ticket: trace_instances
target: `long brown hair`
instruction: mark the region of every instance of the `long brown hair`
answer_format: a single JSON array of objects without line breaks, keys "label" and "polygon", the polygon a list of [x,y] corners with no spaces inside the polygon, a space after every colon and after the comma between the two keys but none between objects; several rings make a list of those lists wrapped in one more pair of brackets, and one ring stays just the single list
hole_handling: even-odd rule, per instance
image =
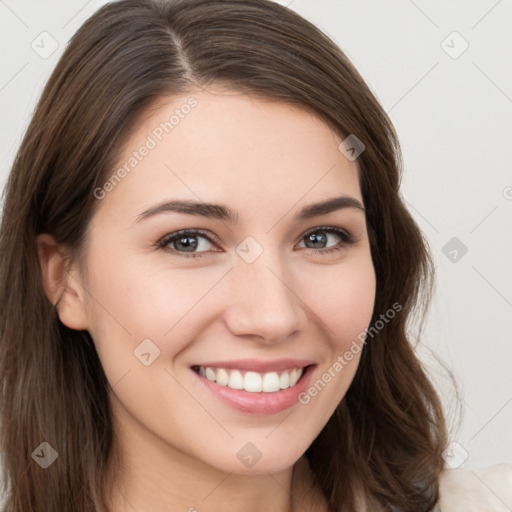
[{"label": "long brown hair", "polygon": [[[114,463],[112,418],[108,398],[109,385],[88,332],[69,329],[59,321],[56,310],[44,294],[35,237],[46,232],[77,255],[86,242],[85,233],[97,202],[93,191],[108,178],[135,121],[156,100],[210,84],[220,84],[261,97],[298,105],[315,113],[343,138],[354,133],[366,146],[357,160],[377,283],[372,325],[397,302],[402,310],[365,344],[353,383],[327,424],[306,452],[312,472],[332,511],[350,510],[359,494],[371,510],[428,511],[436,504],[447,434],[439,398],[413,350],[408,325],[427,305],[431,288],[432,264],[424,238],[400,198],[401,154],[395,131],[387,115],[344,53],[324,33],[289,9],[267,0],[168,0],[122,0],[102,6],[74,35],[45,87],[18,152],[6,186],[0,238],[0,319],[1,443],[6,512],[45,512],[109,510],[104,499],[113,483],[106,478],[108,468]],[[42,470],[32,454],[45,441],[58,451],[58,463]]]}]

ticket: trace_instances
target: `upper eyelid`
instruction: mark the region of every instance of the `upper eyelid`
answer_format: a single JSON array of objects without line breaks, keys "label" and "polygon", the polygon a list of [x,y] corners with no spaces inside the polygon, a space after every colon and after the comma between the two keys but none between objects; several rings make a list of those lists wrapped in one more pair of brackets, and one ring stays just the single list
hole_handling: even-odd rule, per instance
[{"label": "upper eyelid", "polygon": [[308,229],[299,236],[303,237],[307,235],[316,231],[324,231],[339,232],[343,232],[347,234],[348,236],[352,236],[351,231],[345,228],[343,228],[335,226],[324,225],[324,226],[313,227],[309,229]]},{"label": "upper eyelid", "polygon": [[174,239],[178,238],[179,236],[183,236],[191,234],[204,237],[208,239],[213,243],[221,243],[217,236],[210,233],[210,232],[198,229],[192,228],[188,229],[179,230],[175,232],[169,233],[165,235],[157,242],[158,244],[167,242]]}]

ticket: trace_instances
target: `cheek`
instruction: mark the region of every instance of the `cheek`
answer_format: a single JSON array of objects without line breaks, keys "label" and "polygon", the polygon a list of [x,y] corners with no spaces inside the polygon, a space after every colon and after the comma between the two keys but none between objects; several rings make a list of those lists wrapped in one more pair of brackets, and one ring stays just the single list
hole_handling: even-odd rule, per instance
[{"label": "cheek", "polygon": [[366,332],[372,317],[375,299],[376,283],[373,265],[370,259],[363,258],[350,265],[340,266],[337,272],[332,272],[328,277],[319,275],[316,283],[323,286],[324,293],[318,292],[310,295],[310,299],[314,305],[313,309],[322,323],[330,347],[325,352],[325,339],[322,347],[324,356],[322,364],[310,382],[308,387],[299,397],[299,402],[309,413],[314,422],[314,434],[317,435],[329,419],[346,394],[351,384],[357,369],[363,348]]},{"label": "cheek", "polygon": [[344,349],[348,339],[352,340],[359,339],[369,325],[373,313],[375,298],[375,279],[373,273],[362,274],[346,282],[345,289],[340,291],[339,298],[337,321],[333,328],[334,331],[340,333],[342,341],[340,349]]},{"label": "cheek", "polygon": [[202,325],[207,325],[214,317],[215,313],[209,294],[225,273],[227,269],[219,268],[161,268],[157,266],[150,269],[135,259],[125,257],[106,260],[92,272],[94,280],[88,284],[93,296],[88,302],[90,306],[91,332],[94,339],[98,341],[98,352],[103,354],[107,368],[112,362],[112,368],[126,365],[134,356],[133,351],[145,340],[151,340],[158,349],[162,360],[169,360],[188,346],[192,333]]},{"label": "cheek", "polygon": [[351,341],[358,338],[367,328],[372,316],[374,306],[376,286],[376,280],[373,265],[368,257],[350,264],[340,266],[337,271],[329,272],[319,272],[311,281],[315,283],[315,292],[310,292],[309,296],[314,310],[322,321],[326,330],[326,334],[331,341],[332,347],[336,352],[344,351]]},{"label": "cheek", "polygon": [[322,350],[326,357],[323,362],[321,379],[325,382],[335,382],[335,386],[330,386],[330,393],[336,394],[338,402],[343,397],[347,390],[357,369],[364,343],[366,331],[369,326],[372,316],[374,307],[376,287],[376,279],[373,264],[370,257],[357,259],[346,265],[340,265],[337,270],[329,273],[318,272],[316,278],[311,280],[317,284],[315,293],[310,292],[308,300],[321,323],[324,329],[325,338],[323,344],[328,340],[329,346],[328,351]]},{"label": "cheek", "polygon": [[[186,345],[187,337],[185,331],[190,323],[208,323],[214,314],[210,294],[215,295],[214,287],[225,273],[225,269],[197,269],[174,269],[165,268],[150,271],[126,281],[119,292],[124,298],[124,310],[121,314],[134,333],[163,340],[173,339],[172,350],[177,352]],[[162,351],[167,348],[162,346]]]}]

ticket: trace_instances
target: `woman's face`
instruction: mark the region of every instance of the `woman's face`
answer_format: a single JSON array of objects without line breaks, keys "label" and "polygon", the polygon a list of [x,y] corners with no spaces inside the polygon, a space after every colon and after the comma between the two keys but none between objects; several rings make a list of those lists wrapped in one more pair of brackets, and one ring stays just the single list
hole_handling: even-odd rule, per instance
[{"label": "woman's face", "polygon": [[[111,398],[116,424],[133,463],[151,463],[171,457],[236,473],[277,472],[292,465],[315,439],[347,391],[360,360],[361,334],[370,322],[375,298],[375,280],[356,165],[337,149],[341,141],[325,124],[304,110],[238,93],[211,89],[183,95],[161,103],[136,126],[107,185],[95,190],[100,204],[89,225],[82,299],[88,327],[112,389]],[[338,198],[335,207],[312,206]]]}]

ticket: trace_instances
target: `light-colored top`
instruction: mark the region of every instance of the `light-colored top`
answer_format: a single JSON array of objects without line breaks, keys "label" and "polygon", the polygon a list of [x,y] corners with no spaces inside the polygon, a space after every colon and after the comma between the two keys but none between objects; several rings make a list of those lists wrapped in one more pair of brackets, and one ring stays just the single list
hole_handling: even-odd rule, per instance
[{"label": "light-colored top", "polygon": [[486,468],[472,469],[468,468],[446,469],[440,475],[440,498],[437,509],[440,512],[512,512],[512,464],[497,464]]}]

